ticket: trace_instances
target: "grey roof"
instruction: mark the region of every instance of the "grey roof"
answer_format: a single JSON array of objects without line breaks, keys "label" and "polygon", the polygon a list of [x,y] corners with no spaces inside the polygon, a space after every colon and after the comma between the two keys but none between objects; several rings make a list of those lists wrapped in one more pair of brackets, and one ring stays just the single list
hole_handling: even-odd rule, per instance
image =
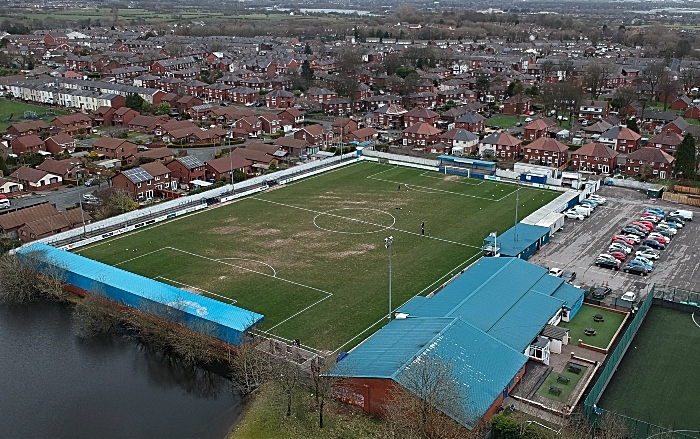
[{"label": "grey roof", "polygon": [[566,337],[568,333],[568,329],[556,326],[551,325],[547,324],[541,334],[543,336],[551,339],[562,340]]},{"label": "grey roof", "polygon": [[191,169],[204,166],[206,165],[199,159],[195,156],[184,156],[186,157],[182,157],[175,159],[188,169]]},{"label": "grey roof", "polygon": [[135,184],[149,180],[151,180],[154,178],[142,168],[138,167],[126,170],[121,173],[124,175]]}]

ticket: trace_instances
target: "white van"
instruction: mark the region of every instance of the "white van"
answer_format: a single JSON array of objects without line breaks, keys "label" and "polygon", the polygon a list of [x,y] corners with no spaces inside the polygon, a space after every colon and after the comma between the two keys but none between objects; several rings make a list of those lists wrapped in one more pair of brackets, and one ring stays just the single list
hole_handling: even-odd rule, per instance
[{"label": "white van", "polygon": [[573,208],[576,212],[585,216],[585,217],[589,217],[592,211],[592,209],[588,206],[578,205]]},{"label": "white van", "polygon": [[0,210],[5,209],[11,208],[10,201],[6,196],[2,195],[0,195]]},{"label": "white van", "polygon": [[683,218],[687,221],[692,221],[693,217],[693,212],[688,210],[676,210],[666,215],[669,216],[679,216]]}]

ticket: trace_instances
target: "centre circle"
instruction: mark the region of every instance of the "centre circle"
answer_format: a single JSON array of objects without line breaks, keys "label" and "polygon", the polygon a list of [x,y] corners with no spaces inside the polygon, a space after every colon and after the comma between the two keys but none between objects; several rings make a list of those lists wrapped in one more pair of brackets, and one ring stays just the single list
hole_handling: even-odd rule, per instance
[{"label": "centre circle", "polygon": [[393,215],[382,210],[370,208],[349,207],[343,208],[333,209],[316,215],[313,221],[315,226],[322,230],[335,233],[356,234],[364,234],[381,232],[394,226],[396,219]]}]

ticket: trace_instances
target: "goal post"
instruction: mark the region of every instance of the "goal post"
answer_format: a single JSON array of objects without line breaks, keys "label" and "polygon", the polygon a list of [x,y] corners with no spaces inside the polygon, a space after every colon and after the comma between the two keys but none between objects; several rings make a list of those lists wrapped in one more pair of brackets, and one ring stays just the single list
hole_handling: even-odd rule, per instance
[{"label": "goal post", "polygon": [[457,166],[453,166],[445,165],[444,168],[444,174],[447,175],[449,174],[470,177],[471,175],[471,169],[469,168]]}]

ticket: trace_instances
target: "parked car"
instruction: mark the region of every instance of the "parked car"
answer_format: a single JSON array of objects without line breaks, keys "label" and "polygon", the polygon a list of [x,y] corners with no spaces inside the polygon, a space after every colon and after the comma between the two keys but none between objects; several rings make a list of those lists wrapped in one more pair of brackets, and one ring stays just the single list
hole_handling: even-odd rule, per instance
[{"label": "parked car", "polygon": [[628,226],[625,227],[621,229],[621,233],[629,235],[633,235],[642,238],[646,237],[646,232],[644,232],[636,228]]},{"label": "parked car", "polygon": [[654,265],[653,261],[643,256],[639,255],[635,255],[635,256],[634,260],[638,260],[641,261],[647,265],[653,267]]},{"label": "parked car", "polygon": [[556,277],[561,277],[563,273],[563,270],[560,268],[550,268],[548,274],[549,274]]},{"label": "parked car", "polygon": [[588,197],[588,198],[599,204],[605,204],[607,201],[607,199],[599,195],[593,194]]},{"label": "parked car", "polygon": [[678,216],[667,216],[665,221],[670,223],[672,222],[678,225],[685,226],[686,222],[680,217]]},{"label": "parked car", "polygon": [[634,266],[639,265],[645,268],[647,272],[647,273],[651,273],[653,269],[653,266],[651,266],[639,260],[634,259],[629,261],[628,265],[630,266]]},{"label": "parked car", "polygon": [[87,186],[91,186],[98,182],[97,178],[93,177],[92,177],[85,181],[84,185]]},{"label": "parked car", "polygon": [[591,296],[595,299],[599,299],[597,300],[603,299],[609,295],[610,295],[612,291],[611,288],[603,286],[599,286],[597,287],[591,287],[590,292]]},{"label": "parked car", "polygon": [[633,250],[633,247],[627,245],[619,242],[614,242],[610,244],[609,249],[611,251],[620,251],[626,254],[630,254]]},{"label": "parked car", "polygon": [[658,223],[660,220],[657,216],[653,215],[643,215],[639,220],[648,221],[654,224]]},{"label": "parked car", "polygon": [[627,273],[636,274],[642,276],[646,276],[648,273],[644,265],[640,264],[636,264],[632,265],[628,264],[624,267],[624,271]]},{"label": "parked car", "polygon": [[662,209],[653,207],[647,207],[645,210],[645,212],[651,212],[659,216],[663,217],[665,216],[665,212]]},{"label": "parked car", "polygon": [[589,206],[587,205],[583,205],[579,204],[573,208],[575,212],[582,214],[586,217],[589,217],[593,209]]},{"label": "parked car", "polygon": [[641,232],[645,234],[645,235],[651,232],[644,227],[640,225],[633,224],[629,224],[625,227],[630,227],[636,229]]},{"label": "parked car", "polygon": [[567,210],[569,211],[564,212],[565,217],[571,219],[579,220],[583,220],[585,218],[583,214],[577,212],[573,209]]},{"label": "parked car", "polygon": [[591,207],[591,209],[594,209],[598,207],[598,203],[597,203],[592,200],[588,199],[584,199],[580,201],[580,205],[587,205]]},{"label": "parked car", "polygon": [[648,239],[652,239],[665,245],[667,245],[670,243],[670,239],[667,237],[657,232],[652,232],[648,237]]},{"label": "parked car", "polygon": [[627,256],[624,252],[612,250],[608,253],[611,255],[616,259],[624,262],[627,257]]},{"label": "parked car", "polygon": [[636,294],[632,292],[626,292],[619,298],[622,300],[628,301],[631,302],[635,302],[636,300]]},{"label": "parked car", "polygon": [[651,227],[651,228],[655,227],[655,223],[641,219],[639,220],[637,220],[637,222],[641,223],[647,226],[647,227]]},{"label": "parked car", "polygon": [[658,223],[658,226],[663,226],[672,228],[678,230],[678,229],[682,229],[684,226],[684,224],[678,223],[674,221],[662,221]]},{"label": "parked car", "polygon": [[693,212],[688,210],[676,210],[669,213],[669,216],[678,216],[682,217],[685,221],[692,221],[693,217]]},{"label": "parked car", "polygon": [[612,242],[621,241],[629,245],[635,245],[635,240],[631,239],[624,235],[614,235],[612,238]]},{"label": "parked car", "polygon": [[646,239],[641,243],[643,244],[657,250],[663,250],[667,247],[666,246],[660,242],[657,241],[652,239]]},{"label": "parked car", "polygon": [[659,257],[661,253],[660,250],[656,249],[646,245],[640,245],[640,248],[639,246],[638,251],[649,252],[657,254]]},{"label": "parked car", "polygon": [[602,268],[606,268],[616,270],[616,271],[620,269],[620,262],[617,260],[600,259],[596,259],[595,264],[597,266]]},{"label": "parked car", "polygon": [[660,256],[657,250],[655,254],[651,252],[652,249],[647,250],[637,251],[636,254],[637,257],[644,257],[645,259],[652,260],[658,260]]},{"label": "parked car", "polygon": [[625,235],[626,238],[632,241],[633,241],[633,245],[639,244],[641,241],[640,237],[636,235]]},{"label": "parked car", "polygon": [[664,234],[666,234],[662,232],[666,232],[671,235],[676,235],[678,231],[676,229],[666,226],[659,225],[654,228],[653,227],[653,231],[658,232]]},{"label": "parked car", "polygon": [[654,228],[653,224],[646,224],[639,221],[633,221],[631,224],[642,228],[648,232],[652,230]]},{"label": "parked car", "polygon": [[664,236],[665,237],[670,238],[674,235],[673,234],[670,230],[661,228],[663,229],[655,229],[650,233],[655,233],[655,234]]},{"label": "parked car", "polygon": [[602,253],[598,255],[597,259],[602,259],[613,260],[617,260],[611,254],[607,253]]},{"label": "parked car", "polygon": [[566,270],[562,273],[562,277],[565,281],[565,282],[569,283],[573,282],[576,278],[577,276],[576,272],[570,270]]}]

